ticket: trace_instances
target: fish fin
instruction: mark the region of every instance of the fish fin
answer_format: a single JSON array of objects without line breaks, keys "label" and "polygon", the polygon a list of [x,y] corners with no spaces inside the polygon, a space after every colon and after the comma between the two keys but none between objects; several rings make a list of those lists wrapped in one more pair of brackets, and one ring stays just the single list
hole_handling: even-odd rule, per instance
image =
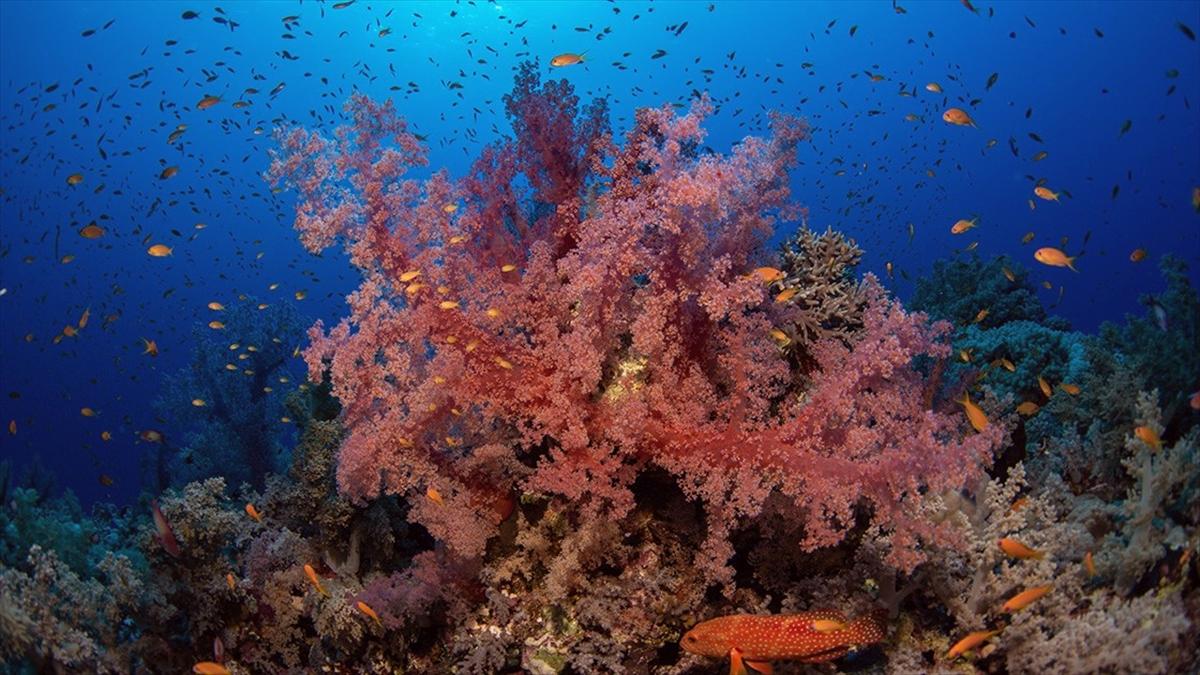
[{"label": "fish fin", "polygon": [[744,663],[755,671],[764,675],[772,675],[774,671],[770,661],[752,661],[748,660]]},{"label": "fish fin", "polygon": [[1075,268],[1074,263],[1075,259],[1079,256],[1073,257],[1067,257],[1066,259],[1067,267],[1073,271],[1077,273],[1079,272],[1077,268]]},{"label": "fish fin", "polygon": [[746,668],[742,658],[742,652],[736,648],[730,650],[730,675],[747,675]]}]

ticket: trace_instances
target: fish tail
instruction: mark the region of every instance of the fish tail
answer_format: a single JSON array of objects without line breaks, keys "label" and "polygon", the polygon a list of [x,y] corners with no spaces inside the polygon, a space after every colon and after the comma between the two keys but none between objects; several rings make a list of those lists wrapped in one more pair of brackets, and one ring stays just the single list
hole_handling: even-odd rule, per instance
[{"label": "fish tail", "polygon": [[1066,257],[1066,264],[1068,268],[1077,273],[1080,271],[1074,266],[1074,262],[1078,256],[1073,257]]}]

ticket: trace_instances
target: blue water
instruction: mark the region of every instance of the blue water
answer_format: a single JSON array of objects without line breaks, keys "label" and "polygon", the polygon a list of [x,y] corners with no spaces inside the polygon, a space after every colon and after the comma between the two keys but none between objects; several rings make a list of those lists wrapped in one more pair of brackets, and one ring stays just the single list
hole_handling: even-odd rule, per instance
[{"label": "blue water", "polygon": [[[154,428],[175,439],[181,422],[155,413],[163,376],[184,367],[197,336],[214,317],[207,302],[233,303],[243,293],[260,303],[295,303],[304,323],[344,315],[343,296],[357,285],[354,274],[337,252],[316,259],[303,251],[291,227],[291,196],[273,195],[262,180],[274,126],[283,122],[331,130],[350,91],[391,98],[431,145],[431,164],[459,176],[480,147],[508,130],[501,101],[518,62],[584,51],[585,64],[546,73],[571,80],[583,100],[606,96],[616,131],[624,129],[636,107],[688,102],[694,90],[707,92],[718,106],[707,143],[721,151],[746,134],[764,133],[767,110],[801,113],[815,129],[793,178],[794,198],[810,208],[809,225],[843,230],[867,249],[861,270],[876,273],[904,298],[936,259],[957,255],[974,241],[985,258],[1005,252],[1032,269],[1044,302],[1082,331],[1142,309],[1138,297],[1162,287],[1155,261],[1166,252],[1183,257],[1200,279],[1200,219],[1189,202],[1200,177],[1200,48],[1176,23],[1200,29],[1197,3],[977,3],[975,14],[958,2],[903,2],[904,15],[887,3],[368,3],[361,0],[339,11],[329,3],[178,3],[0,2],[0,336],[0,419],[4,424],[0,456],[24,468],[35,456],[83,501],[132,501],[145,485],[143,461],[152,448],[137,432]],[[1079,273],[1040,266],[1031,257],[1037,246],[1058,246],[1079,257]],[[969,109],[979,128],[947,126],[940,115],[950,105]],[[1059,204],[1035,200],[1031,190],[1039,177],[1064,194]],[[51,340],[90,307],[90,323],[75,337]],[[950,235],[951,223],[976,216],[980,227],[962,236]],[[94,219],[107,233],[98,240],[83,239],[77,232]],[[167,259],[145,254],[152,242],[174,247]],[[248,86],[259,90],[241,110],[231,106]],[[143,355],[142,337],[158,342],[159,357]],[[208,111],[195,108],[206,94],[224,99]],[[288,364],[294,384],[304,378],[298,359]],[[182,123],[188,129],[174,146],[166,138]],[[1149,253],[1140,265],[1128,260],[1139,246]],[[159,179],[166,166],[179,166],[176,177]],[[942,96],[924,90],[927,82],[941,83]]]}]

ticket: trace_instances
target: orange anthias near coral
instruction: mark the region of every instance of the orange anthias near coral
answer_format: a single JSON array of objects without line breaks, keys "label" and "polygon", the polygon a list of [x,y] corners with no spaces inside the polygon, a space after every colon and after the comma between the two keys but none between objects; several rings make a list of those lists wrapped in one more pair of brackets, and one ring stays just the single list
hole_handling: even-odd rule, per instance
[{"label": "orange anthias near coral", "polygon": [[861,616],[850,623],[841,612],[834,610],[816,610],[797,614],[777,615],[754,615],[742,614],[719,617],[698,624],[683,636],[679,645],[687,652],[716,658],[731,657],[731,675],[744,675],[748,666],[760,672],[771,672],[769,661],[790,660],[812,663],[828,662],[844,656],[852,649],[882,641],[885,635],[885,626],[878,616]]}]

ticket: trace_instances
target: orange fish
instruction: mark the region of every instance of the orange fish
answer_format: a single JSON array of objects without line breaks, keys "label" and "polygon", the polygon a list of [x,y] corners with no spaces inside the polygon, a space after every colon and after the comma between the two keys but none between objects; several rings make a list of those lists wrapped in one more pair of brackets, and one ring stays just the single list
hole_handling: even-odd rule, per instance
[{"label": "orange fish", "polygon": [[970,401],[968,394],[964,393],[963,398],[958,401],[964,408],[965,413],[972,427],[978,432],[984,431],[988,427],[989,422],[984,412],[974,403]]},{"label": "orange fish", "polygon": [[203,661],[196,663],[193,667],[193,673],[196,675],[230,675],[231,671],[227,668],[220,664],[212,661]]},{"label": "orange fish", "polygon": [[1081,392],[1081,388],[1078,385],[1066,383],[1060,383],[1059,387],[1064,391],[1072,396],[1077,395]]},{"label": "orange fish", "polygon": [[149,429],[139,432],[139,437],[142,441],[157,443],[164,443],[164,438],[161,432]]},{"label": "orange fish", "polygon": [[262,517],[260,512],[256,508],[253,504],[248,502],[245,506],[245,511],[251,518],[257,522],[262,522]]},{"label": "orange fish", "polygon": [[221,98],[218,96],[210,95],[204,97],[198,102],[196,106],[198,110],[205,110],[211,108],[221,102]]},{"label": "orange fish", "polygon": [[584,62],[583,52],[579,54],[569,53],[563,53],[553,57],[550,62],[551,67],[562,67],[580,64]]},{"label": "orange fish", "polygon": [[1039,387],[1042,392],[1047,398],[1051,397],[1052,393],[1052,389],[1047,381],[1043,377],[1039,375],[1037,379]]},{"label": "orange fish", "polygon": [[1073,271],[1078,272],[1074,265],[1075,257],[1069,257],[1059,249],[1051,247],[1043,247],[1034,252],[1034,258],[1039,262],[1046,265],[1056,267],[1067,267]]},{"label": "orange fish", "polygon": [[1146,250],[1142,248],[1137,248],[1130,254],[1129,258],[1131,262],[1137,263],[1142,261],[1146,258],[1147,254]]},{"label": "orange fish", "polygon": [[1002,538],[998,542],[1000,548],[1008,555],[1014,558],[1021,559],[1044,559],[1044,552],[1035,550],[1014,539],[1006,538]]},{"label": "orange fish", "polygon": [[1038,186],[1034,188],[1034,194],[1041,199],[1049,201],[1059,201],[1060,193],[1056,193],[1043,186]]},{"label": "orange fish", "polygon": [[1033,587],[1021,592],[1014,596],[1004,603],[1002,610],[1006,612],[1011,613],[1018,611],[1026,607],[1045,595],[1052,590],[1052,585],[1048,584],[1046,585]]},{"label": "orange fish", "polygon": [[83,174],[79,173],[75,173],[69,175],[66,179],[67,184],[72,186],[77,185],[83,182],[84,178]]},{"label": "orange fish", "polygon": [[773,283],[785,279],[786,273],[776,268],[770,267],[760,267],[753,270],[752,274],[760,279],[764,283]]},{"label": "orange fish", "polygon": [[11,436],[17,434],[17,424],[15,419],[11,419],[8,425],[8,430]]},{"label": "orange fish", "polygon": [[1039,406],[1035,403],[1031,401],[1026,401],[1017,406],[1016,410],[1020,415],[1027,416],[1033,415],[1039,410]]},{"label": "orange fish", "polygon": [[[787,615],[728,615],[702,622],[687,632],[679,642],[682,649],[690,653],[713,658],[731,657],[731,673],[744,672],[745,665],[763,672],[770,672],[769,661],[788,660],[815,663],[832,661],[845,655],[853,648],[883,641],[886,628],[878,616],[863,616],[849,622],[841,612],[830,610],[819,610]],[[835,623],[845,625],[841,629],[821,631],[816,628],[818,621],[823,628],[831,628]]]},{"label": "orange fish", "polygon": [[961,219],[952,224],[951,233],[957,235],[962,234],[976,227],[977,225],[978,218],[973,218],[969,220]]},{"label": "orange fish", "polygon": [[428,487],[426,493],[427,498],[439,506],[444,506],[444,501],[442,496],[438,490],[433,487]]},{"label": "orange fish", "polygon": [[1000,633],[999,629],[990,631],[975,631],[970,633],[965,637],[954,644],[948,652],[946,658],[952,660],[963,654],[976,648],[992,637]]},{"label": "orange fish", "polygon": [[796,295],[800,290],[796,288],[786,288],[774,297],[774,303],[782,303],[786,302]]},{"label": "orange fish", "polygon": [[304,566],[305,573],[311,583],[320,594],[326,597],[330,597],[330,594],[325,590],[320,581],[315,570],[311,565],[306,563]]},{"label": "orange fish", "polygon": [[357,608],[362,612],[369,617],[382,629],[383,625],[377,613],[369,606],[361,600],[356,603]]},{"label": "orange fish", "polygon": [[1096,576],[1096,570],[1093,558],[1093,554],[1091,551],[1087,551],[1083,558],[1083,566],[1089,578],[1094,578]]},{"label": "orange fish", "polygon": [[162,170],[159,176],[160,179],[165,180],[171,178],[177,174],[179,170],[179,166],[168,166]]},{"label": "orange fish", "polygon": [[985,319],[990,312],[987,308],[979,310],[979,311],[971,323],[979,323]]},{"label": "orange fish", "polygon": [[941,85],[936,82],[930,82],[925,85],[925,89],[930,92],[939,94],[943,92]]},{"label": "orange fish", "polygon": [[181,552],[176,539],[169,523],[159,508],[156,500],[151,500],[151,506],[152,514],[158,537],[158,538],[164,549],[170,555],[176,558],[180,557]]},{"label": "orange fish", "polygon": [[959,108],[951,107],[944,112],[942,118],[945,122],[952,125],[977,127],[977,125],[967,112]]},{"label": "orange fish", "polygon": [[145,348],[143,352],[144,355],[148,355],[152,357],[158,356],[158,348],[156,341],[143,338],[141,338]]},{"label": "orange fish", "polygon": [[1200,411],[1200,391],[1191,394],[1189,401],[1189,407],[1194,410]]},{"label": "orange fish", "polygon": [[101,238],[104,234],[104,230],[93,222],[82,228],[79,233],[83,238],[92,240]]},{"label": "orange fish", "polygon": [[227,573],[226,578],[227,585],[230,591],[235,591],[237,586],[235,576],[231,573]]},{"label": "orange fish", "polygon": [[173,249],[163,244],[154,244],[147,249],[148,254],[153,257],[164,257],[172,255]]},{"label": "orange fish", "polygon": [[1140,426],[1134,429],[1135,436],[1145,444],[1155,450],[1161,450],[1161,439],[1155,430],[1147,426]]}]

